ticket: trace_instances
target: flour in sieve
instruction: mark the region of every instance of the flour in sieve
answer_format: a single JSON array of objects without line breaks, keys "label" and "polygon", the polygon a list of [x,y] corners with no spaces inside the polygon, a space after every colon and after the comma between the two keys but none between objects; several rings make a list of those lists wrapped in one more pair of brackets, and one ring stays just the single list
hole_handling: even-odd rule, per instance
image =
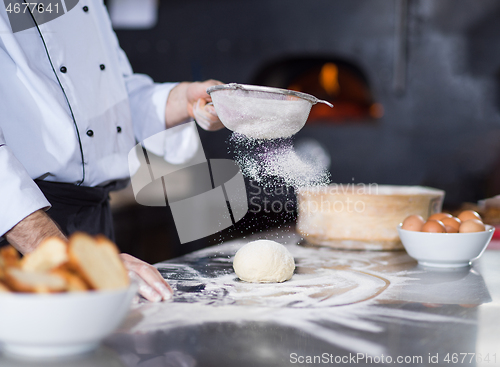
[{"label": "flour in sieve", "polygon": [[299,156],[294,149],[292,138],[272,139],[253,139],[241,134],[233,133],[229,140],[232,151],[236,162],[245,176],[255,181],[263,187],[273,187],[283,184],[292,187],[296,189],[300,187],[326,185],[330,182],[330,174],[320,162],[316,162],[312,159]]}]

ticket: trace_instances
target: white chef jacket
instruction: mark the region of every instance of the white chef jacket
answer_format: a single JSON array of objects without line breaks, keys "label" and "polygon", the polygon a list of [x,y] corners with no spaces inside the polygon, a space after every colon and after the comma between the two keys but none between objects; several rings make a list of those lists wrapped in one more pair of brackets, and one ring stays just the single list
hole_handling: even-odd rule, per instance
[{"label": "white chef jacket", "polygon": [[[20,32],[12,33],[5,7],[0,4],[0,237],[21,220],[38,209],[48,208],[50,204],[32,180],[39,179],[93,186],[103,185],[113,180],[130,178],[126,156],[136,143],[165,129],[165,107],[167,96],[176,83],[155,84],[149,77],[133,73],[125,54],[120,48],[103,2],[98,0],[84,0],[65,14],[44,24]],[[177,129],[172,133],[186,139],[193,138],[193,145],[197,141],[196,135]],[[195,129],[194,124],[186,124],[184,129]],[[179,143],[186,146],[185,140]]]}]

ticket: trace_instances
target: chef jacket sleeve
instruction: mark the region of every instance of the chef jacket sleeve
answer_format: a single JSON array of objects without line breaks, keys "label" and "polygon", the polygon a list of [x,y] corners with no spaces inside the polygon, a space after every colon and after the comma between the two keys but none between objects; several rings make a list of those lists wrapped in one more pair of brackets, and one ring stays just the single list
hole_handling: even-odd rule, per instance
[{"label": "chef jacket sleeve", "polygon": [[115,45],[120,66],[126,84],[135,136],[139,142],[164,130],[164,146],[159,148],[163,150],[163,156],[169,162],[175,164],[184,163],[193,157],[198,148],[199,142],[196,125],[188,122],[193,120],[188,118],[182,125],[165,131],[166,127],[165,122],[165,114],[166,102],[170,92],[178,83],[154,83],[152,79],[146,75],[134,73],[125,52],[120,47],[116,35],[112,29],[111,22],[107,16],[108,28],[112,34],[113,42]]},{"label": "chef jacket sleeve", "polygon": [[[15,156],[4,136],[3,131],[0,127],[0,237],[2,236],[27,216],[40,209],[46,209],[50,208],[50,204],[28,173],[25,168]],[[9,119],[14,121],[12,110],[2,110],[0,118],[4,121]],[[0,62],[2,65],[2,73],[0,82],[5,83],[12,81],[4,74],[9,72],[8,68]],[[4,12],[0,18],[0,26],[1,30],[10,28],[5,21],[6,16]],[[0,52],[0,59],[10,56]],[[19,108],[24,105],[20,102]],[[13,111],[18,106],[13,106]],[[22,101],[22,97],[18,100]]]},{"label": "chef jacket sleeve", "polygon": [[38,187],[31,178],[23,166],[16,158],[6,143],[1,128],[0,130],[0,201],[1,205],[0,216],[0,236],[2,236],[19,222],[26,217],[37,210],[50,208],[50,204],[44,196]]},{"label": "chef jacket sleeve", "polygon": [[197,128],[192,119],[187,119],[183,124],[165,130],[165,114],[166,102],[170,92],[178,83],[155,83],[146,75],[132,73],[130,65],[126,56],[123,50],[119,49],[122,64],[128,72],[125,77],[130,103],[135,136],[139,141],[143,141],[148,138],[156,137],[156,139],[148,139],[149,143],[147,149],[164,158],[168,162],[172,164],[182,164],[193,158],[198,150],[200,141],[197,132]]}]

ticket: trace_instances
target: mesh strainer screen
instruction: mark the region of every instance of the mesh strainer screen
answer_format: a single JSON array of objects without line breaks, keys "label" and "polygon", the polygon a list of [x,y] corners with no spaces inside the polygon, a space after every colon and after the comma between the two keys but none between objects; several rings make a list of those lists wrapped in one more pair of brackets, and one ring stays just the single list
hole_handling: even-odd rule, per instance
[{"label": "mesh strainer screen", "polygon": [[231,130],[245,135],[252,138],[261,139],[271,139],[288,137],[294,135],[304,126],[313,103],[305,99],[286,94],[261,91],[237,89],[220,89],[211,91],[211,95],[217,114],[224,125]]}]

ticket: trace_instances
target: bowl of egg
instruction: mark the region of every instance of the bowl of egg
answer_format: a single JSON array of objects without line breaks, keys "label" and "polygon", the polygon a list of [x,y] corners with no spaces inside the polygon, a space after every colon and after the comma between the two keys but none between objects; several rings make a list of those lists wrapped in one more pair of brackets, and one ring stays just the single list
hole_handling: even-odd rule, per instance
[{"label": "bowl of egg", "polygon": [[451,268],[469,266],[472,262],[480,257],[488,245],[494,233],[494,226],[485,225],[477,212],[468,210],[462,212],[456,217],[446,213],[437,213],[430,216],[427,221],[418,215],[411,215],[398,225],[398,232],[403,245],[410,256],[418,261],[420,265],[432,267]]}]

